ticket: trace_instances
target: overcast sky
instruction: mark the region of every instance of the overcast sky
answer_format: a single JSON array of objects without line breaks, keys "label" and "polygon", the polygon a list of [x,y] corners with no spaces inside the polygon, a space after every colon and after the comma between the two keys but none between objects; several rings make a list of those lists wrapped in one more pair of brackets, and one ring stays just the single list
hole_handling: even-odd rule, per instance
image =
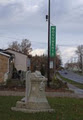
[{"label": "overcast sky", "polygon": [[[47,43],[46,45],[48,38],[47,23],[45,19],[45,16],[48,12],[48,0],[0,0],[0,48],[7,48],[9,43],[10,44],[12,41],[16,41],[21,42],[22,39],[26,38],[30,40],[32,44],[32,47],[34,51],[34,53],[38,53],[39,54],[47,51]],[[76,50],[76,46],[79,45],[83,44],[83,0],[51,0],[51,23],[55,25],[56,25],[57,31],[56,30],[57,38],[56,42],[58,46],[59,44],[59,50],[60,48],[62,58],[64,63],[73,56],[74,56],[74,51]]]}]

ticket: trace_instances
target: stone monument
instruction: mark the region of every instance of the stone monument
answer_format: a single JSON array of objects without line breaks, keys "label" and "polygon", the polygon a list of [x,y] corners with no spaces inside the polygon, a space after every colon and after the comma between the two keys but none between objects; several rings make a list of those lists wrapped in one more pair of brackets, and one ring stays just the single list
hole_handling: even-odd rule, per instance
[{"label": "stone monument", "polygon": [[55,110],[51,109],[49,104],[46,98],[45,91],[45,83],[47,79],[43,76],[41,74],[39,71],[37,71],[33,73],[29,72],[27,72],[26,79],[26,90],[25,99],[24,97],[21,101],[17,101],[16,106],[17,107],[13,107],[10,109],[17,111],[28,112],[26,113],[31,112],[51,112]]}]

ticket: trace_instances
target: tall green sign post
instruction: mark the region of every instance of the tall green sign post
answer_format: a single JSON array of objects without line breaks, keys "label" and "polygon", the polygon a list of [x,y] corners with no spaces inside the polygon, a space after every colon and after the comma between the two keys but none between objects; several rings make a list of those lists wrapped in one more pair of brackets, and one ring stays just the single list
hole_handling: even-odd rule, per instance
[{"label": "tall green sign post", "polygon": [[50,47],[50,57],[55,57],[56,51],[55,52],[56,48],[55,49],[56,45],[56,26],[51,26],[51,34]]},{"label": "tall green sign post", "polygon": [[50,69],[53,69],[54,73],[55,76],[55,72],[56,66],[55,68],[56,64],[55,62],[56,48],[56,26],[51,26],[51,32],[50,45],[50,60],[51,58],[50,65]]}]

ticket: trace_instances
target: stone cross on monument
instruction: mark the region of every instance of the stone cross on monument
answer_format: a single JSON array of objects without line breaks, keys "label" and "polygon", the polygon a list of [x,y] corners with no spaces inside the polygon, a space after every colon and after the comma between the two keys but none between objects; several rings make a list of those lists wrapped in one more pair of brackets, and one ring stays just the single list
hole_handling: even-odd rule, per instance
[{"label": "stone cross on monument", "polygon": [[12,110],[26,112],[51,112],[55,110],[51,109],[49,104],[48,103],[47,98],[46,100],[45,89],[45,83],[47,79],[43,76],[41,74],[39,71],[37,71],[33,73],[32,74],[29,70],[26,75],[26,88],[25,99],[24,97],[21,101],[17,101],[16,106],[17,107],[12,107]]}]

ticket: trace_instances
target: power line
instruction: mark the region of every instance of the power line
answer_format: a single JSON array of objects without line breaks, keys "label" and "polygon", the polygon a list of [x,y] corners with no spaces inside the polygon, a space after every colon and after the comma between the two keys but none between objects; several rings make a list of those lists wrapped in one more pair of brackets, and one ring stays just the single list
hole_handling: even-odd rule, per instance
[{"label": "power line", "polygon": [[57,46],[65,47],[69,47],[80,46],[76,44],[70,45],[72,44],[68,45],[70,44],[66,45],[68,44],[64,45],[66,44],[59,45],[59,43]]},{"label": "power line", "polygon": [[54,23],[50,22],[52,24],[50,25],[56,26]]},{"label": "power line", "polygon": [[[79,46],[79,44],[57,44],[57,46],[64,47],[68,47]],[[17,38],[11,37],[7,36],[9,37],[0,36],[2,39],[4,37],[6,39],[10,39],[19,40],[23,40],[21,38]],[[46,46],[47,42],[43,42],[33,41],[29,41],[34,43],[31,44],[40,44],[44,45],[45,44]],[[50,24],[55,25],[53,23]]]},{"label": "power line", "polygon": [[[20,38],[21,39],[18,38],[8,37],[0,36],[1,38],[10,39],[19,40],[23,40]],[[37,44],[35,43],[42,44],[47,44],[47,43],[34,41],[29,41],[34,43]]]},{"label": "power line", "polygon": [[23,40],[19,38],[9,37],[0,36],[2,38],[10,39],[19,40]]}]

